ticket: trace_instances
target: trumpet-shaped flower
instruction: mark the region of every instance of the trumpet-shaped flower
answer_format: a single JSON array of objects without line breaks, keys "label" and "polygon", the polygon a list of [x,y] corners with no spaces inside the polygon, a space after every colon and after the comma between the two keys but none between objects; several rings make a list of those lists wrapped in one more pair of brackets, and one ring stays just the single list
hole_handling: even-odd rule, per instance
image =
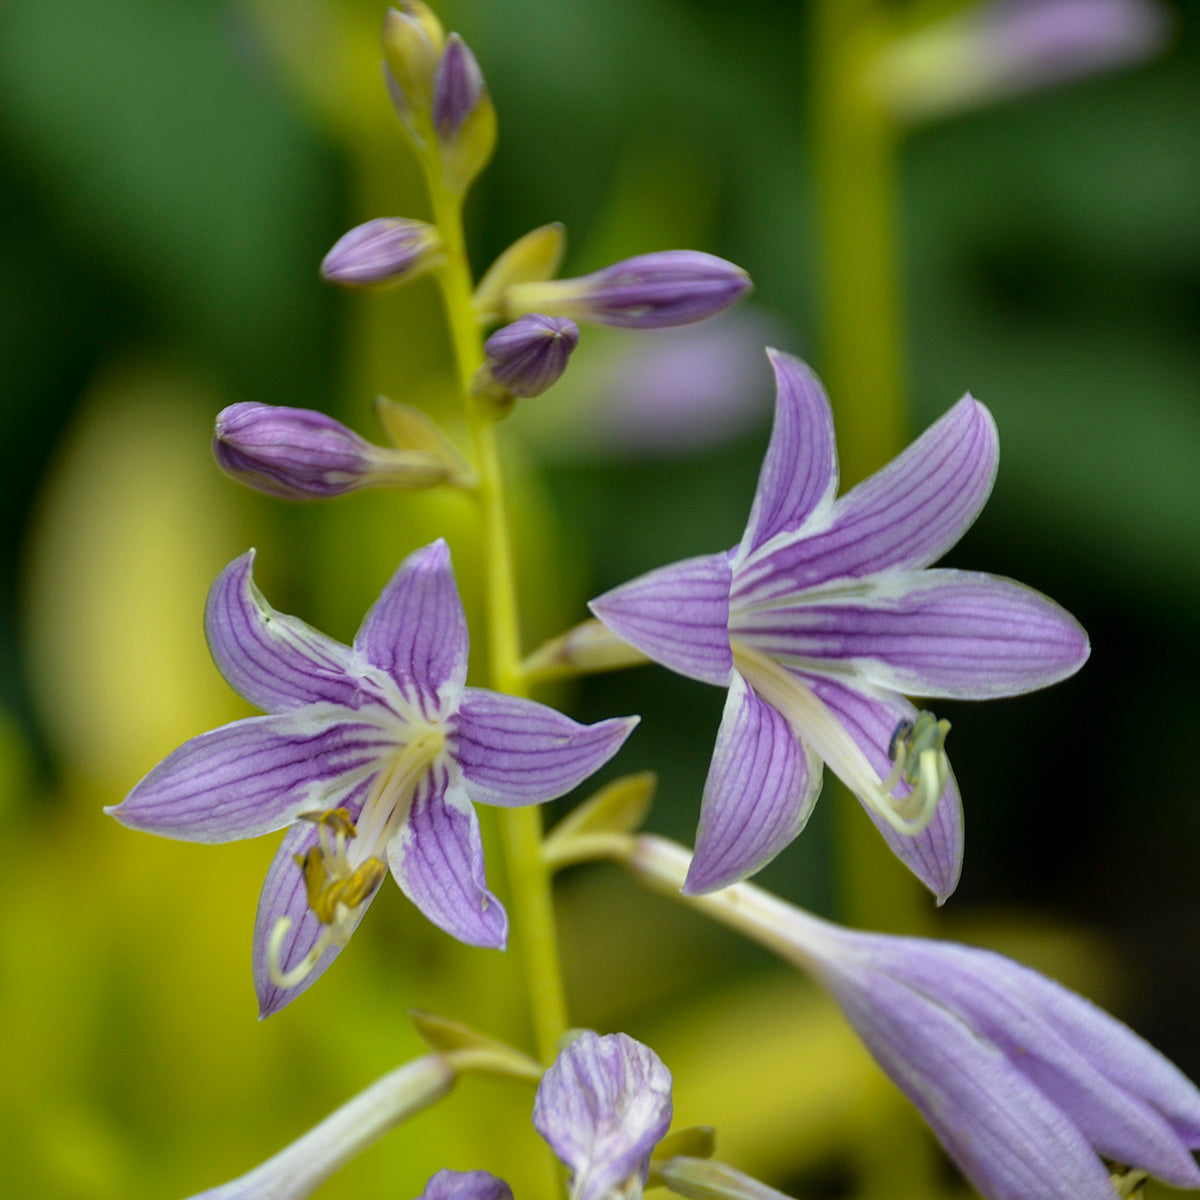
[{"label": "trumpet-shaped flower", "polygon": [[592,601],[592,611],[613,633],[656,661],[684,675],[730,689],[702,802],[695,856],[684,891],[699,894],[744,878],[765,865],[801,831],[819,794],[823,761],[852,789],[895,852],[941,900],[954,890],[962,864],[962,802],[943,746],[949,724],[915,708],[906,696],[982,699],[1022,693],[1066,678],[1086,660],[1088,638],[1072,617],[1046,597],[1013,581],[971,571],[926,569],[961,537],[987,500],[996,470],[999,443],[988,410],[967,395],[894,461],[837,499],[837,462],[830,406],[816,376],[796,358],[772,351],[778,391],[774,428],[745,533],[735,549],[687,560],[644,575]]},{"label": "trumpet-shaped flower", "polygon": [[672,1115],[672,1075],[652,1049],[622,1033],[601,1036],[587,1031],[561,1052],[540,1083],[535,1100],[532,1123],[571,1173],[570,1200],[607,1200],[611,1197],[635,1198],[641,1195],[647,1175],[651,1154],[668,1129]]},{"label": "trumpet-shaped flower", "polygon": [[254,972],[262,1016],[277,1011],[320,976],[348,940],[388,871],[427,918],[464,943],[497,948],[506,945],[507,919],[503,906],[487,888],[479,826],[472,802],[518,807],[562,796],[610,759],[632,730],[637,718],[607,720],[587,727],[532,701],[465,686],[469,637],[446,546],[440,539],[403,561],[348,647],[271,608],[252,579],[253,550],[230,564],[212,586],[206,612],[206,630],[214,661],[234,690],[272,715],[240,720],[188,741],[149,772],[111,814],[130,827],[190,841],[222,842],[288,828],[261,893],[254,935]]}]

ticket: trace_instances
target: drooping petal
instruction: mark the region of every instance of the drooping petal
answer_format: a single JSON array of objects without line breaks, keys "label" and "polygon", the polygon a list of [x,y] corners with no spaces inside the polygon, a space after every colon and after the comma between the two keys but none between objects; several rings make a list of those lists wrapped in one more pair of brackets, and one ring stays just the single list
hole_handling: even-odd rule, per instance
[{"label": "drooping petal", "polygon": [[815,374],[801,360],[778,351],[767,350],[776,377],[777,395],[773,433],[762,467],[747,529],[739,547],[738,560],[742,561],[778,533],[799,531],[807,519],[836,495],[838,470],[832,414],[827,396]]},{"label": "drooping petal", "polygon": [[745,878],[763,867],[797,836],[807,821],[821,787],[820,760],[811,761],[784,716],[757,695],[735,670],[704,791],[694,856],[683,891],[688,896],[711,891]]},{"label": "drooping petal", "polygon": [[[259,897],[252,940],[252,967],[261,1020],[283,1009],[312,985],[330,966],[346,943],[334,941],[327,946],[310,971],[292,987],[282,988],[271,978],[270,951],[272,936],[280,920],[287,919],[292,923],[278,945],[278,966],[283,973],[298,968],[328,928],[318,920],[309,905],[303,869],[296,860],[316,844],[319,836],[318,826],[310,822],[297,822],[285,835],[270,865]],[[363,783],[343,803],[353,821],[357,820],[369,784]],[[378,887],[354,910],[353,921],[359,921],[378,891]]]},{"label": "drooping petal", "polygon": [[968,1178],[990,1200],[1112,1200],[1114,1192],[1108,1173],[1079,1127],[994,1045],[926,994],[877,971],[842,975],[833,969],[823,978],[850,1021],[885,1071],[917,1107]]},{"label": "drooping petal", "polygon": [[[1119,1021],[1057,983],[1000,955],[971,947],[909,938],[878,938],[870,959],[873,970],[885,970],[913,989],[931,995],[1009,1057],[1080,1129],[1091,1144],[1105,1157],[1143,1168],[1174,1186],[1200,1186],[1200,1172],[1190,1152],[1187,1133],[1194,1133],[1200,1113],[1200,1093],[1168,1060]],[[1126,1083],[1113,1079],[1114,1063],[1132,1067]],[[1171,1117],[1182,1116],[1183,1138]]]},{"label": "drooping petal", "polygon": [[1087,634],[1067,612],[1045,596],[1017,582],[981,573],[952,570],[928,570],[911,572],[890,572],[853,587],[796,599],[796,603],[731,614],[731,634],[794,670],[827,670],[901,693],[961,699],[984,699],[1014,695],[1050,685],[1074,673],[1089,656]]},{"label": "drooping petal", "polygon": [[473,802],[505,806],[519,806],[554,799],[566,794],[611,759],[639,721],[637,717],[609,719],[590,726],[581,725],[556,710],[536,702],[483,689],[465,688],[449,750],[462,769],[464,786]]},{"label": "drooping petal", "polygon": [[462,1172],[443,1168],[431,1177],[417,1200],[513,1200],[513,1194],[508,1184],[498,1177],[484,1170]]},{"label": "drooping petal", "polygon": [[735,608],[743,608],[840,578],[859,578],[890,569],[920,568],[933,562],[958,541],[980,511],[991,490],[998,461],[998,438],[993,418],[983,405],[967,395],[889,464],[835,502],[829,526],[773,548],[769,556],[749,564],[734,580],[733,599]]},{"label": "drooping petal", "polygon": [[369,663],[388,672],[405,691],[415,689],[426,708],[426,715],[432,716],[439,688],[459,689],[465,683],[468,651],[468,631],[446,541],[439,539],[407,556],[384,588],[377,602],[366,615],[354,640],[354,649],[364,655]]},{"label": "drooping petal", "polygon": [[388,857],[393,875],[407,896],[431,922],[465,944],[500,949],[506,945],[508,922],[504,907],[487,888],[479,821],[465,791],[459,786],[447,787],[448,773],[444,766],[436,764],[416,789],[409,818],[388,845]]},{"label": "drooping petal", "polygon": [[734,663],[728,637],[729,591],[732,574],[727,554],[719,553],[685,560],[650,572],[616,588],[589,603],[592,613],[617,635],[663,665],[686,676],[722,686],[729,684]]},{"label": "drooping petal", "polygon": [[315,630],[300,619],[274,611],[255,583],[252,572],[255,550],[251,550],[228,565],[211,585],[205,612],[205,630],[213,660],[230,686],[249,702],[268,712],[283,712],[321,701],[353,707],[360,703],[355,679],[350,673],[351,649]]},{"label": "drooping petal", "polygon": [[[955,891],[960,877],[964,848],[962,802],[956,782],[952,774],[929,824],[921,833],[910,837],[896,830],[867,803],[862,806],[895,853],[942,903]],[[899,722],[913,719],[917,713],[913,705],[901,696],[854,687],[822,677],[804,675],[803,682],[814,691],[859,746],[881,779],[886,779],[894,766],[888,757],[888,745]],[[899,796],[910,790],[903,780],[894,791]]]},{"label": "drooping petal", "polygon": [[193,738],[166,757],[137,784],[122,803],[104,810],[129,827],[183,840],[214,843],[258,836],[285,827],[301,812],[338,807],[352,788],[375,769],[394,744],[388,730],[372,723],[350,719],[344,707],[316,703],[283,715],[244,719]]},{"label": "drooping petal", "polygon": [[637,1175],[643,1183],[651,1152],[667,1131],[673,1111],[670,1072],[650,1048],[619,1032],[603,1037],[587,1031],[562,1051],[544,1076],[534,1099],[533,1125],[571,1172],[571,1200],[603,1200],[612,1190]]}]

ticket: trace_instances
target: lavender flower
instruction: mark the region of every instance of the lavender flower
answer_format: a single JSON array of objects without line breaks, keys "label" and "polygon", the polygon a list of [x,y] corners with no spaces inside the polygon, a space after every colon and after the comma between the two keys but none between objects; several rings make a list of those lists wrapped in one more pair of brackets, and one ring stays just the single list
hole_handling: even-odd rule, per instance
[{"label": "lavender flower", "polygon": [[533,1124],[571,1173],[570,1200],[603,1200],[640,1197],[648,1172],[651,1153],[670,1125],[672,1108],[670,1072],[650,1048],[621,1033],[602,1036],[587,1031],[561,1052],[540,1083],[534,1103]]},{"label": "lavender flower", "polygon": [[471,801],[516,807],[562,796],[610,759],[631,731],[637,718],[610,720],[584,727],[542,704],[465,685],[469,635],[445,543],[439,540],[405,559],[347,647],[269,606],[252,579],[253,550],[230,564],[212,586],[206,612],[206,629],[215,664],[238,693],[273,715],[241,720],[188,741],[147,774],[120,805],[106,810],[127,826],[190,841],[223,842],[290,828],[271,866],[259,902],[254,939],[254,975],[263,1017],[280,1009],[322,974],[353,933],[389,868],[407,897],[434,923],[466,944],[503,948],[507,935],[507,913],[486,885],[479,825]]},{"label": "lavender flower", "polygon": [[579,340],[579,327],[569,319],[529,314],[498,330],[489,337],[484,348],[490,377],[512,396],[529,398],[539,395],[556,383],[565,370],[569,359]]},{"label": "lavender flower", "polygon": [[450,1169],[443,1169],[434,1174],[428,1181],[418,1200],[514,1200],[511,1189],[505,1181],[483,1170],[461,1172]]},{"label": "lavender flower", "polygon": [[434,125],[439,137],[445,141],[453,138],[485,93],[484,78],[475,56],[457,34],[450,34],[437,65],[434,86],[432,114]]},{"label": "lavender flower", "polygon": [[967,395],[891,464],[837,500],[837,464],[830,407],[817,378],[797,359],[772,351],[778,390],[775,425],[745,534],[734,550],[691,559],[652,572],[592,601],[592,610],[617,636],[680,674],[730,688],[702,803],[695,857],[684,890],[694,894],[727,885],[760,869],[801,831],[820,790],[822,760],[851,788],[899,857],[943,900],[956,886],[962,855],[961,802],[943,745],[949,724],[915,709],[903,694],[979,699],[1017,694],[1064,679],[1086,660],[1089,642],[1079,625],[1053,602],[1018,583],[975,572],[924,569],[954,544],[978,514],[992,486],[999,452],[994,424],[985,408]]},{"label": "lavender flower", "polygon": [[346,286],[359,287],[406,282],[442,261],[440,236],[434,228],[424,222],[402,218],[376,218],[353,228],[341,237],[327,254],[321,265],[321,275],[328,281]]},{"label": "lavender flower", "polygon": [[752,287],[748,274],[728,261],[697,251],[677,250],[645,254],[619,262],[587,276],[562,280],[522,283],[508,287],[502,301],[509,317],[536,312],[610,325],[646,329],[687,324],[715,315],[741,298]]}]

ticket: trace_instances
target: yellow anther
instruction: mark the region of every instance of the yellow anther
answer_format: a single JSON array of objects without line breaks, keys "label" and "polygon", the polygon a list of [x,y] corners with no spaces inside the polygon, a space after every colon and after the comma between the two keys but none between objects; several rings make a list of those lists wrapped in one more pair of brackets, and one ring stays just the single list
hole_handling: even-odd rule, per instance
[{"label": "yellow anther", "polygon": [[944,747],[951,726],[947,720],[938,720],[932,712],[921,710],[913,721],[903,720],[896,727],[889,742],[888,755],[895,765],[890,777],[883,783],[884,792],[890,793],[902,779],[911,787],[910,794],[895,800],[894,808],[904,819],[927,822],[937,805],[950,778],[950,766]]},{"label": "yellow anther", "polygon": [[327,810],[315,810],[299,814],[299,818],[330,829],[336,834],[340,833],[349,838],[354,838],[357,833],[356,827],[347,809],[343,807]]}]

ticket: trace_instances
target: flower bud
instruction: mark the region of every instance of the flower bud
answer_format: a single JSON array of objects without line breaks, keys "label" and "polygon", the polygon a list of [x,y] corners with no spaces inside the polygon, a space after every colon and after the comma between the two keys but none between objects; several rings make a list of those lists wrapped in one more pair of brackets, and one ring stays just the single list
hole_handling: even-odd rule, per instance
[{"label": "flower bud", "polygon": [[373,445],[337,421],[321,413],[303,409],[244,402],[228,407],[217,416],[213,448],[219,466],[230,476],[255,489],[277,497],[300,500],[332,498],[367,486],[426,487],[447,479],[447,465],[432,454],[399,450]]},{"label": "flower bud", "polygon": [[663,251],[630,258],[586,276],[564,280],[518,284],[507,289],[504,296],[505,312],[511,317],[534,311],[604,324],[634,328],[655,328],[692,323],[716,314],[740,299],[752,286],[747,272],[727,261],[698,251]]},{"label": "flower bud", "polygon": [[414,112],[427,113],[431,107],[436,67],[444,46],[445,36],[441,24],[430,8],[419,0],[402,0],[398,7],[389,8],[385,15],[382,35],[385,75],[395,105],[400,116],[407,122]]},{"label": "flower bud", "polygon": [[442,158],[444,184],[453,192],[461,194],[489,161],[497,139],[495,111],[475,56],[457,34],[450,34],[437,66],[434,83],[432,116]]},{"label": "flower bud", "polygon": [[570,319],[549,317],[539,314],[529,314],[498,330],[487,341],[484,348],[491,377],[514,397],[534,397],[544,392],[560,378],[579,339],[579,329]]},{"label": "flower bud", "polygon": [[320,268],[322,277],[331,282],[346,286],[359,287],[406,282],[443,260],[440,237],[434,227],[423,222],[401,218],[376,218],[353,228],[339,239],[325,257]]}]

